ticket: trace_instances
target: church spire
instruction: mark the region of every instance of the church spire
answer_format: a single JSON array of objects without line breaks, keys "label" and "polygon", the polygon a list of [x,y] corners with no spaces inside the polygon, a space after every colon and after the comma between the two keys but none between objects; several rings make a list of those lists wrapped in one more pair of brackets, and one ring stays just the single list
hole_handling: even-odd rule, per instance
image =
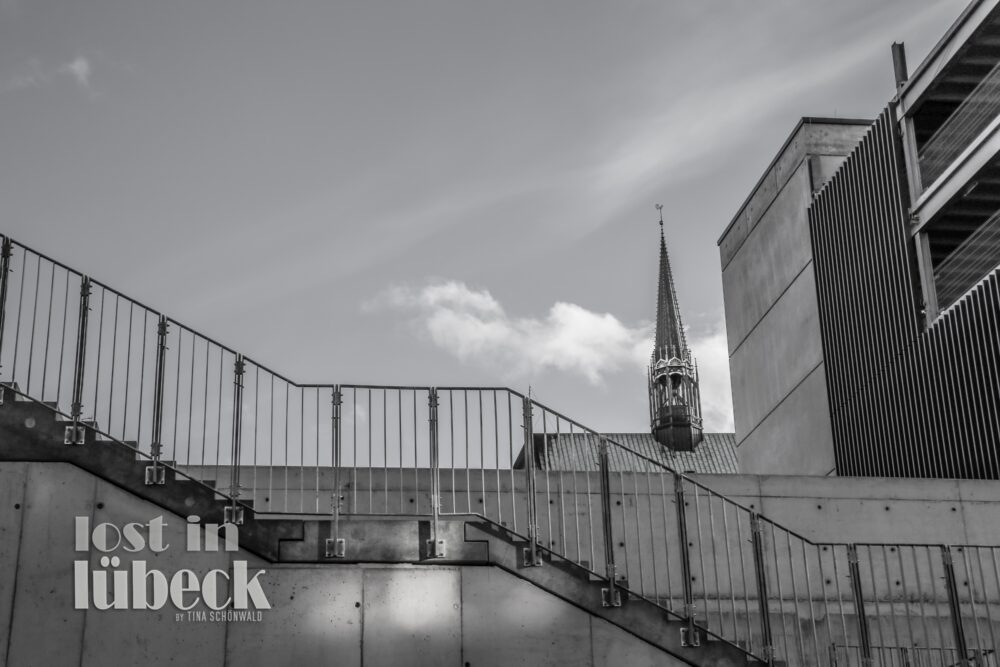
[{"label": "church spire", "polygon": [[664,232],[662,205],[657,203],[656,207],[659,212],[660,238],[659,271],[655,341],[653,353],[654,362],[659,358],[668,359],[672,357],[684,358],[690,356],[688,350],[675,288]]},{"label": "church spire", "polygon": [[663,226],[662,205],[656,204],[660,217],[660,252],[655,341],[649,371],[649,390],[651,429],[656,441],[671,450],[692,450],[702,441],[702,426],[699,383],[697,367],[687,345],[666,244]]}]

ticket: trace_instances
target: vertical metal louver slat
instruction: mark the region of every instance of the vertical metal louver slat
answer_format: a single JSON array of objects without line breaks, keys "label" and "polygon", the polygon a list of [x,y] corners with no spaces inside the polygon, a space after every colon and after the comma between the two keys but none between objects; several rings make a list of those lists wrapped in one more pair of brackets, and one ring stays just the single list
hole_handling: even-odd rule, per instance
[{"label": "vertical metal louver slat", "polygon": [[[842,376],[841,383],[845,391],[844,402],[841,407],[842,414],[849,415],[854,407],[857,383],[863,381],[857,371],[866,367],[864,359],[852,359],[851,338],[847,333],[858,328],[855,312],[851,305],[857,302],[855,257],[846,242],[853,234],[854,217],[850,206],[844,195],[846,185],[849,181],[850,157],[841,168],[838,179],[832,184],[831,195],[839,213],[836,226],[832,229],[835,250],[848,270],[841,264],[839,273],[840,285],[835,295],[847,297],[833,300],[839,316],[834,320],[835,328],[834,337],[842,348],[841,363],[845,366],[854,366],[856,375],[852,384],[850,375]],[[844,419],[844,428],[855,457],[859,464],[862,455],[868,450],[870,432],[862,420],[850,420]]]},{"label": "vertical metal louver slat", "polygon": [[884,224],[880,226],[879,246],[889,251],[883,288],[887,296],[891,317],[887,328],[890,334],[890,347],[887,363],[902,367],[895,375],[893,403],[901,408],[899,417],[903,425],[901,448],[903,455],[897,463],[899,474],[907,474],[911,461],[925,474],[929,472],[922,454],[926,451],[926,432],[919,427],[920,417],[911,397],[913,385],[909,378],[912,368],[912,356],[904,353],[914,340],[907,326],[908,318],[912,318],[912,305],[906,298],[906,290],[893,289],[893,285],[908,286],[909,280],[905,255],[905,242],[900,242],[906,233],[901,204],[904,195],[895,176],[897,169],[895,158],[898,136],[894,130],[894,121],[887,110],[881,120],[879,181],[881,185]]},{"label": "vertical metal louver slat", "polygon": [[[867,342],[865,346],[848,346],[848,350],[855,356],[858,373],[850,399],[855,414],[854,429],[860,439],[859,453],[866,458],[873,452],[884,454],[877,445],[882,435],[879,431],[883,425],[870,419],[875,413],[867,403],[865,390],[874,374],[872,335],[869,309],[866,304],[868,293],[866,282],[868,268],[865,264],[862,256],[863,212],[866,190],[858,188],[858,165],[869,145],[871,134],[871,128],[844,165],[844,178],[838,185],[838,194],[846,214],[846,224],[842,228],[841,239],[850,265],[850,300],[845,304],[850,323],[850,330]],[[884,469],[884,458],[879,456],[878,474]],[[850,191],[860,196],[850,197],[846,196]],[[842,340],[849,341],[848,337],[844,336]]]},{"label": "vertical metal louver slat", "polygon": [[943,408],[951,421],[951,427],[946,435],[950,438],[949,449],[962,454],[955,457],[956,476],[967,477],[969,453],[963,451],[967,441],[965,433],[965,420],[960,417],[965,413],[959,409],[963,405],[959,395],[959,387],[956,376],[956,357],[954,349],[954,335],[953,330],[954,318],[949,316],[944,318],[942,325],[938,330],[940,334],[940,343],[938,347],[938,356],[943,367],[945,382],[942,388],[942,396],[944,400]]},{"label": "vertical metal louver slat", "polygon": [[982,467],[979,478],[988,479],[989,471],[993,469],[990,430],[990,421],[988,417],[989,391],[988,387],[989,377],[986,373],[988,366],[985,348],[978,344],[981,327],[976,305],[982,298],[984,285],[976,291],[975,299],[971,299],[963,304],[967,325],[964,329],[964,340],[969,360],[970,381],[974,390],[974,399],[976,403],[977,445]]},{"label": "vertical metal louver slat", "polygon": [[971,360],[964,344],[965,331],[968,325],[962,313],[956,312],[957,316],[953,318],[953,357],[955,365],[956,382],[958,386],[958,410],[963,416],[964,438],[963,447],[969,454],[966,458],[968,477],[978,478],[979,471],[983,469],[980,452],[978,433],[979,429],[978,414],[975,398],[975,386],[972,381],[970,370]]},{"label": "vertical metal louver slat", "polygon": [[837,407],[841,404],[841,393],[836,376],[831,375],[827,370],[837,351],[835,341],[830,340],[829,329],[823,324],[831,321],[830,299],[826,293],[830,280],[827,256],[828,249],[826,239],[831,221],[829,198],[819,196],[809,208],[807,212],[812,250],[813,265],[817,294],[817,303],[820,320],[820,329],[824,363],[824,373],[831,416],[831,424],[836,474],[847,474],[849,467],[844,449],[841,444],[844,440],[840,432],[840,423],[836,416]]},{"label": "vertical metal louver slat", "polygon": [[896,223],[894,227],[895,233],[889,249],[896,257],[900,267],[897,287],[901,301],[902,316],[900,332],[903,346],[908,346],[919,335],[922,322],[919,311],[921,301],[916,287],[919,283],[919,274],[916,262],[914,246],[909,233],[908,209],[910,205],[902,138],[894,119],[887,123],[891,149],[889,157],[891,166],[888,175],[892,184],[891,206]]},{"label": "vertical metal louver slat", "polygon": [[[884,208],[881,201],[880,162],[882,155],[879,139],[883,120],[880,118],[873,126],[866,149],[858,161],[857,186],[864,194],[863,201],[867,204],[859,221],[859,241],[864,252],[866,292],[868,297],[864,305],[873,334],[870,340],[872,371],[865,394],[871,415],[879,427],[878,443],[882,443],[881,475],[897,475],[903,440],[903,424],[897,411],[890,408],[894,403],[895,379],[892,374],[886,374],[887,361],[892,350],[889,338],[891,304],[889,290],[885,289],[887,262],[876,253],[876,246],[881,246],[879,240],[886,223]],[[891,415],[891,419],[879,419],[878,415]],[[885,383],[878,383],[880,377],[887,379]]]},{"label": "vertical metal louver slat", "polygon": [[[983,371],[988,380],[986,386],[988,395],[987,404],[984,410],[987,416],[1000,414],[1000,341],[997,332],[1000,325],[997,315],[1000,311],[1000,290],[998,290],[998,280],[1000,269],[991,275],[984,284],[981,298],[975,301],[979,323],[978,344],[982,349],[985,362]],[[1000,474],[1000,420],[994,418],[989,420],[991,428],[987,441],[991,457],[991,469],[988,478],[996,479]]]}]

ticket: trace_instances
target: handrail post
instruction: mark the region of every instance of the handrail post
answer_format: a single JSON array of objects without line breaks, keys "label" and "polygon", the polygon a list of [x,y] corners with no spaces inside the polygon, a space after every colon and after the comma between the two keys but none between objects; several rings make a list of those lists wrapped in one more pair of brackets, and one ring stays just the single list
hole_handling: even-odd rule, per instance
[{"label": "handrail post", "polygon": [[604,607],[618,607],[622,606],[621,594],[616,584],[617,571],[615,563],[610,484],[610,470],[607,440],[602,437],[599,442],[598,458],[599,462],[600,489],[603,537],[605,548],[605,572],[608,583],[607,588],[602,588],[602,603]]},{"label": "handrail post", "polygon": [[[12,255],[12,244],[9,238],[3,237],[2,245],[0,243],[0,353],[3,349],[3,339],[9,276],[10,271],[9,267],[10,259]],[[0,394],[0,402],[2,402],[2,394]],[[9,379],[13,383],[14,377]]]},{"label": "handrail post", "polygon": [[325,545],[325,558],[344,558],[346,554],[346,539],[340,536],[340,518],[342,511],[343,497],[340,486],[341,462],[341,437],[342,395],[341,386],[338,384],[333,387],[331,400],[332,404],[332,434],[333,454],[332,458],[334,476],[332,485],[331,502],[332,524],[332,537],[327,539]]},{"label": "handrail post", "polygon": [[151,452],[153,459],[153,464],[145,469],[145,485],[165,485],[165,468],[161,465],[162,445],[162,412],[163,408],[166,341],[168,330],[167,317],[161,314],[159,319],[157,331],[157,350],[154,387],[154,398],[152,424],[152,433]]},{"label": "handrail post", "polygon": [[856,545],[850,543],[847,547],[849,571],[858,627],[858,641],[861,654],[861,662],[864,667],[868,667],[873,664],[870,634],[865,609],[859,560]]},{"label": "handrail post", "polygon": [[431,456],[431,495],[432,517],[430,538],[427,542],[427,553],[430,558],[444,558],[446,554],[445,540],[440,537],[439,529],[441,496],[440,487],[438,413],[438,396],[437,389],[432,387],[428,392],[430,458]]},{"label": "handrail post", "polygon": [[536,502],[534,438],[532,421],[533,417],[533,407],[530,397],[523,397],[523,447],[525,464],[527,513],[528,547],[524,548],[522,563],[523,567],[533,567],[542,565],[537,543],[538,541],[537,535],[538,531]]},{"label": "handrail post", "polygon": [[230,505],[225,508],[225,522],[241,526],[244,522],[244,508],[237,502],[240,494],[239,477],[239,463],[241,447],[242,407],[243,381],[245,366],[243,354],[237,354],[234,366],[234,398],[233,435],[231,455],[232,457],[230,479]]},{"label": "handrail post", "polygon": [[684,604],[684,614],[687,626],[681,629],[682,646],[700,647],[700,639],[695,624],[696,611],[694,602],[687,522],[686,504],[683,485],[683,476],[675,470],[674,474],[675,500],[679,547],[679,551],[681,558]]},{"label": "handrail post", "polygon": [[756,512],[751,512],[750,523],[755,573],[760,615],[763,658],[769,666],[774,663],[774,648],[769,603],[769,597],[766,573],[763,542],[763,527],[760,515]]},{"label": "handrail post", "polygon": [[86,341],[88,327],[89,299],[91,292],[91,282],[89,276],[82,276],[81,283],[77,338],[74,366],[73,393],[71,407],[71,425],[65,428],[64,444],[81,445],[85,444],[85,434],[83,428],[79,424],[82,413],[82,399],[85,370]]},{"label": "handrail post", "polygon": [[970,665],[968,647],[964,627],[962,623],[960,603],[956,578],[954,570],[954,561],[950,546],[944,545],[941,548],[944,567],[949,608],[955,645],[959,656],[959,661],[957,665],[965,666]]}]

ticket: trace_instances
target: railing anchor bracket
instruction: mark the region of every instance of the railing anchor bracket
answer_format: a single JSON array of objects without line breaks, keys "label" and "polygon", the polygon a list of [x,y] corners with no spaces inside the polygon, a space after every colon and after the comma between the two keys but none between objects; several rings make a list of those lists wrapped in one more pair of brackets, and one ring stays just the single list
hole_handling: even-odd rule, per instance
[{"label": "railing anchor bracket", "polygon": [[446,541],[443,539],[429,539],[426,541],[427,553],[429,558],[436,558],[438,559],[446,557]]},{"label": "railing anchor bracket", "polygon": [[161,465],[154,464],[145,468],[145,485],[149,486],[154,485],[164,485],[166,476],[166,468]]},{"label": "railing anchor bracket", "polygon": [[81,426],[70,425],[65,427],[64,438],[64,444],[69,445],[85,445],[86,441],[85,434],[85,429]]},{"label": "railing anchor bracket", "polygon": [[680,630],[682,647],[689,647],[693,648],[701,646],[699,634],[694,628],[681,628]]},{"label": "railing anchor bracket", "polygon": [[241,505],[232,504],[226,506],[224,509],[224,522],[230,524],[239,526],[244,524],[244,509]]},{"label": "railing anchor bracket", "polygon": [[345,558],[346,552],[346,538],[327,538],[325,541],[325,558]]},{"label": "railing anchor bracket", "polygon": [[539,553],[535,550],[533,550],[529,547],[524,547],[522,550],[522,567],[540,567],[543,565],[543,561]]},{"label": "railing anchor bracket", "polygon": [[622,607],[622,601],[620,589],[613,587],[604,587],[601,589],[602,599],[602,607]]}]

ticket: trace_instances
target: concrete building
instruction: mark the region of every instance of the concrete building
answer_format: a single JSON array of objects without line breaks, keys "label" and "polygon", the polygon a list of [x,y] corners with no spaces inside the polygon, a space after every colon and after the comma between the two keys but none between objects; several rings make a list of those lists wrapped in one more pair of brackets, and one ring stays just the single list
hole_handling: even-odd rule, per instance
[{"label": "concrete building", "polygon": [[790,474],[827,475],[835,468],[812,251],[807,213],[814,194],[828,181],[867,129],[871,121],[804,118],[793,131],[720,238],[720,246],[733,397],[739,471],[750,473],[786,472]]},{"label": "concrete building", "polygon": [[894,48],[898,93],[873,123],[803,120],[720,240],[740,470],[804,474],[1000,478],[1000,237],[1000,49],[1000,12],[995,1],[974,1],[911,77],[900,44]]}]

